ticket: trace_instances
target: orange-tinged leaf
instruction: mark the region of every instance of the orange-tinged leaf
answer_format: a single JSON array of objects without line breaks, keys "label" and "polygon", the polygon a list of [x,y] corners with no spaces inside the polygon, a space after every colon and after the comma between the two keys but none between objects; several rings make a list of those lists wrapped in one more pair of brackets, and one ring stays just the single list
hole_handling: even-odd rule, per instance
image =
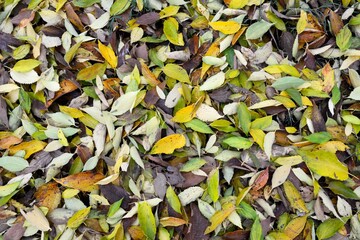
[{"label": "orange-tinged leaf", "polygon": [[226,203],[225,205],[224,203],[223,209],[216,212],[214,214],[210,219],[210,221],[211,225],[207,227],[204,233],[205,234],[207,234],[215,230],[235,209],[235,206],[231,203]]},{"label": "orange-tinged leaf", "polygon": [[173,122],[181,123],[185,123],[190,121],[195,117],[196,113],[195,109],[196,107],[195,103],[190,105],[177,111],[175,115],[172,119]]},{"label": "orange-tinged leaf", "polygon": [[141,66],[141,70],[142,74],[150,85],[153,86],[155,86],[159,84],[160,82],[145,63],[142,61],[140,61]]},{"label": "orange-tinged leaf", "polygon": [[111,67],[116,68],[117,66],[118,61],[116,56],[112,48],[106,46],[99,41],[98,43],[98,47],[101,54],[108,63],[109,63]]},{"label": "orange-tinged leaf", "polygon": [[129,233],[131,237],[131,239],[137,240],[141,240],[146,239],[145,233],[144,232],[141,228],[140,226],[131,226],[128,230]]},{"label": "orange-tinged leaf", "polygon": [[338,151],[345,151],[345,150],[350,148],[342,142],[340,141],[331,141],[324,143],[320,144],[314,148],[317,150],[323,150],[328,152],[335,153]]},{"label": "orange-tinged leaf", "polygon": [[[211,44],[211,45],[204,56],[211,56],[215,57],[220,53],[219,42],[220,41],[215,41],[215,42]],[[206,72],[210,69],[211,65],[207,64],[204,61],[202,64],[201,72],[201,76],[199,77],[203,78]]]},{"label": "orange-tinged leaf", "polygon": [[22,139],[15,136],[10,132],[1,132],[0,135],[0,149],[8,149],[12,146],[16,144],[18,144],[22,142]]},{"label": "orange-tinged leaf", "polygon": [[178,218],[174,217],[165,217],[160,219],[160,224],[164,227],[168,227],[168,226],[172,227],[176,227],[186,224],[187,222],[183,219]]},{"label": "orange-tinged leaf", "polygon": [[11,146],[9,149],[10,151],[9,150],[10,155],[13,155],[19,151],[24,150],[26,153],[24,157],[25,159],[29,158],[32,154],[40,151],[48,144],[44,142],[37,140],[32,140],[30,141],[21,143],[15,146]]},{"label": "orange-tinged leaf", "polygon": [[327,93],[330,93],[333,88],[335,84],[335,75],[334,71],[331,67],[329,63],[327,63],[322,70],[322,73],[324,80],[322,84],[323,86],[323,91]]},{"label": "orange-tinged leaf", "polygon": [[65,94],[69,93],[77,89],[78,88],[72,81],[68,80],[64,80],[60,82],[60,90],[58,90],[55,94],[54,98],[46,102],[46,107],[48,107],[57,99]]},{"label": "orange-tinged leaf", "polygon": [[224,21],[210,22],[209,24],[213,29],[221,32],[224,34],[233,34],[240,30],[241,26],[238,22],[233,21],[229,20],[231,21]]},{"label": "orange-tinged leaf", "polygon": [[172,134],[161,139],[155,143],[150,153],[153,154],[160,154],[164,153],[165,154],[169,154],[173,153],[175,149],[178,149],[184,147],[186,143],[186,141],[185,137],[181,134]]},{"label": "orange-tinged leaf", "polygon": [[284,190],[287,198],[289,202],[291,207],[298,210],[302,212],[308,212],[308,210],[306,206],[304,201],[299,192],[293,184],[293,183],[287,180],[283,184]]},{"label": "orange-tinged leaf", "polygon": [[269,177],[269,174],[268,169],[270,168],[267,168],[261,172],[258,176],[254,182],[252,186],[252,190],[254,191],[258,191],[259,190],[265,186],[267,182]]},{"label": "orange-tinged leaf", "polygon": [[77,189],[81,191],[90,192],[90,191],[98,189],[98,185],[95,185],[95,183],[103,179],[104,175],[100,173],[86,172],[81,172],[76,174],[75,174],[59,179],[55,179],[55,181],[62,185],[66,187]]},{"label": "orange-tinged leaf", "polygon": [[298,217],[291,220],[287,225],[284,230],[284,233],[289,237],[292,239],[296,238],[302,231],[304,228],[307,220],[307,216],[301,216],[303,217]]},{"label": "orange-tinged leaf", "polygon": [[60,203],[61,199],[61,192],[59,188],[55,182],[49,182],[39,187],[38,189],[34,195],[37,201],[37,205],[43,207],[47,207],[50,211],[56,208],[57,208]]}]

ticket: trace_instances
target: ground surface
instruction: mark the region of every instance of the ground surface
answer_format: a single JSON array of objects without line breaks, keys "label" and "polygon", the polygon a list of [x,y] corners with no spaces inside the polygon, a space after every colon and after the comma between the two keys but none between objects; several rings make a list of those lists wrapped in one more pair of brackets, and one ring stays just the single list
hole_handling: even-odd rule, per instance
[{"label": "ground surface", "polygon": [[358,139],[360,128],[360,79],[359,74],[360,44],[360,4],[353,0],[332,1],[319,0],[303,1],[219,0],[133,0],[50,0],[0,0],[0,239],[135,239],[305,239],[360,239],[359,211],[360,203],[360,145]]}]

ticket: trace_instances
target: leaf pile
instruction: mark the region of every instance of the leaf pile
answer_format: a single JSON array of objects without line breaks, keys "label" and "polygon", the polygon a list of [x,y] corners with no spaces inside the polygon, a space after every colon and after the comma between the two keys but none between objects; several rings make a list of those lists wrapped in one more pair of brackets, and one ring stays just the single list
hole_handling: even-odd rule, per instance
[{"label": "leaf pile", "polygon": [[300,1],[228,0],[221,1],[199,0],[51,0],[7,0],[0,3],[0,239],[34,239],[177,239],[265,239],[360,239],[360,145],[359,141],[360,121],[360,4],[354,0],[331,1],[323,0]]}]

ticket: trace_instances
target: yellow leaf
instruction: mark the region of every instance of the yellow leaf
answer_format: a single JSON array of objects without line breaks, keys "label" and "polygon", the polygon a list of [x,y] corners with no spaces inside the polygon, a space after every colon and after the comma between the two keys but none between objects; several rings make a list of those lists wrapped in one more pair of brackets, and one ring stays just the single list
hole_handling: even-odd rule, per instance
[{"label": "yellow leaf", "polygon": [[55,181],[62,185],[66,187],[77,189],[81,191],[90,192],[94,190],[98,189],[98,186],[94,184],[96,183],[104,178],[104,175],[100,173],[86,172],[81,172],[59,179],[55,179]]},{"label": "yellow leaf", "polygon": [[68,63],[70,63],[74,57],[77,51],[82,43],[80,40],[79,42],[75,44],[65,53],[64,60]]},{"label": "yellow leaf", "polygon": [[228,8],[236,9],[240,9],[244,7],[248,4],[249,0],[231,0],[228,6],[230,7]]},{"label": "yellow leaf", "polygon": [[[216,57],[220,52],[219,43],[218,41],[215,41],[209,48],[205,55],[203,56],[212,56]],[[199,77],[203,78],[206,72],[210,69],[211,65],[207,64],[204,61],[202,64],[201,72],[201,76]]]},{"label": "yellow leaf", "polygon": [[297,132],[297,128],[293,127],[285,127],[285,129],[287,132],[292,134]]},{"label": "yellow leaf", "polygon": [[31,140],[33,141],[25,142],[21,143],[15,146],[13,146],[9,148],[10,152],[9,151],[10,155],[14,155],[15,153],[19,151],[24,150],[26,153],[24,157],[25,159],[29,158],[32,154],[40,151],[43,150],[47,143],[37,140]]},{"label": "yellow leaf", "polygon": [[110,65],[111,67],[116,68],[117,66],[117,58],[114,52],[110,47],[106,46],[99,41],[98,43],[98,47],[101,54],[104,58]]},{"label": "yellow leaf", "polygon": [[348,7],[349,3],[350,5],[351,0],[342,0],[342,4],[345,8]]},{"label": "yellow leaf", "polygon": [[231,203],[225,203],[222,210],[220,210],[214,213],[214,214],[210,219],[210,221],[211,225],[207,227],[207,228],[204,233],[205,234],[207,234],[215,230],[235,209],[235,206]]},{"label": "yellow leaf", "polygon": [[263,130],[259,129],[250,129],[250,134],[253,138],[256,143],[262,148],[260,149],[264,149],[264,145],[265,133],[264,134]]},{"label": "yellow leaf", "polygon": [[303,162],[303,159],[298,155],[294,155],[296,156],[292,156],[280,157],[275,160],[276,163],[280,165],[287,165],[294,166]]},{"label": "yellow leaf", "polygon": [[179,9],[180,9],[180,6],[177,6],[171,5],[167,7],[166,7],[160,11],[159,16],[160,14],[160,19],[167,17],[169,17],[177,14]]},{"label": "yellow leaf", "polygon": [[283,185],[286,196],[289,202],[291,207],[298,210],[302,212],[308,212],[308,210],[303,199],[302,198],[299,192],[293,184],[293,183],[287,180],[288,181],[285,181]]},{"label": "yellow leaf", "polygon": [[185,69],[180,66],[176,64],[166,64],[164,68],[162,69],[166,76],[173,78],[181,82],[188,83],[190,83],[190,79]]},{"label": "yellow leaf", "polygon": [[69,219],[67,223],[67,227],[74,229],[77,229],[85,220],[90,212],[91,208],[92,207],[87,207],[89,208],[85,208],[78,211]]},{"label": "yellow leaf", "polygon": [[301,216],[303,217],[298,217],[290,221],[285,228],[284,231],[285,234],[292,239],[296,238],[302,231],[304,228],[307,220],[307,216]]},{"label": "yellow leaf", "polygon": [[188,106],[177,111],[175,115],[172,119],[173,122],[181,123],[185,123],[190,121],[195,117],[196,113],[195,108],[195,104],[192,104]]},{"label": "yellow leaf", "polygon": [[340,141],[331,141],[324,143],[320,144],[314,148],[317,150],[323,150],[328,152],[335,153],[338,151],[345,151],[345,150],[350,148],[342,142]]},{"label": "yellow leaf", "polygon": [[140,61],[142,74],[150,85],[153,86],[155,86],[159,84],[160,82],[156,77],[155,75],[143,61]]},{"label": "yellow leaf", "polygon": [[307,25],[307,15],[305,11],[301,10],[300,17],[297,23],[296,29],[298,34],[302,33],[305,29]]},{"label": "yellow leaf", "polygon": [[184,147],[186,143],[186,141],[185,137],[181,134],[174,134],[170,135],[161,139],[155,143],[150,153],[153,154],[159,154],[163,153],[165,154],[169,154],[173,153],[175,149],[178,149]]},{"label": "yellow leaf", "polygon": [[75,108],[70,107],[66,106],[59,106],[61,112],[62,112],[72,117],[73,118],[80,118],[85,116],[83,112],[82,111]]},{"label": "yellow leaf", "polygon": [[100,63],[96,63],[88,67],[82,69],[78,72],[77,77],[78,80],[90,81],[96,78],[96,76],[102,76],[104,73],[106,69],[106,64]]},{"label": "yellow leaf", "polygon": [[296,105],[290,98],[283,96],[277,95],[279,96],[275,96],[272,98],[283,104],[284,106],[284,107],[288,108],[292,108],[296,107]]},{"label": "yellow leaf", "polygon": [[213,29],[221,32],[224,34],[233,34],[240,30],[241,26],[238,22],[233,21],[229,20],[231,21],[224,21],[210,22],[209,24]]},{"label": "yellow leaf", "polygon": [[304,96],[301,96],[302,104],[306,106],[313,106],[313,105],[311,101],[308,97]]},{"label": "yellow leaf", "polygon": [[283,72],[289,75],[296,77],[300,77],[300,74],[296,68],[290,65],[282,64],[277,64],[279,65],[274,65],[268,66],[264,68],[265,71],[271,74],[283,73]]},{"label": "yellow leaf", "polygon": [[68,0],[59,0],[56,5],[56,12],[58,12],[63,6],[67,1]]}]

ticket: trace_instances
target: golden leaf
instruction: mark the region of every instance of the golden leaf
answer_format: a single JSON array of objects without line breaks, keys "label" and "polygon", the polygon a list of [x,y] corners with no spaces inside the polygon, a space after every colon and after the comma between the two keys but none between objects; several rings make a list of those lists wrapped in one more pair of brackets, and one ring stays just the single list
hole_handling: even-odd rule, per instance
[{"label": "golden leaf", "polygon": [[186,141],[185,137],[181,134],[174,134],[170,135],[161,139],[155,143],[150,153],[153,154],[159,154],[163,153],[165,154],[169,154],[173,153],[175,149],[178,149],[184,147],[186,143]]}]

